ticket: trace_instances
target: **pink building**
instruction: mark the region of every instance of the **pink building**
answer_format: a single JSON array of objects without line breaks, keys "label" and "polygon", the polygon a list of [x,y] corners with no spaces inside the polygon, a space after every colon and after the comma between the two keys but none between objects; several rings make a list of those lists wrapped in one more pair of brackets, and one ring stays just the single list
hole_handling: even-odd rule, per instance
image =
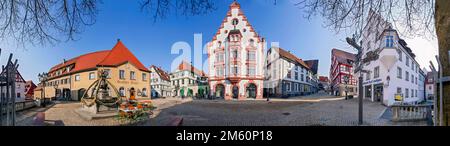
[{"label": "pink building", "polygon": [[208,46],[208,54],[209,58],[208,62],[209,72],[209,84],[212,96],[226,99],[227,100],[235,99],[240,100],[251,98],[259,99],[263,98],[264,63],[264,54],[263,50],[265,42],[264,38],[258,35],[240,8],[240,4],[234,1],[230,6],[226,16],[216,34],[211,42]]}]

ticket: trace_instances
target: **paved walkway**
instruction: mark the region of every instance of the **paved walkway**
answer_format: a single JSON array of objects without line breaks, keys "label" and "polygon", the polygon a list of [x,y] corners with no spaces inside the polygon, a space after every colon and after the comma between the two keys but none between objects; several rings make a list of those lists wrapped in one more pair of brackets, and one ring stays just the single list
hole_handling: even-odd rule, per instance
[{"label": "paved walkway", "polygon": [[[190,126],[356,126],[358,121],[358,99],[345,100],[341,97],[314,95],[313,96],[284,99],[273,99],[269,102],[262,100],[236,101],[212,100],[198,100],[174,98],[158,99],[153,100],[154,105],[157,107],[151,119],[138,125],[143,126],[163,126],[170,122],[173,117],[178,116],[183,117],[183,125]],[[115,118],[111,118],[99,119],[87,121],[77,115],[74,111],[82,106],[79,102],[62,102],[43,108],[35,108],[18,114],[18,118],[17,125],[27,126],[32,125],[33,119],[37,112],[45,112],[48,125],[69,126],[114,126],[125,125]],[[383,126],[426,125],[426,122],[398,123],[391,122],[385,118],[380,118],[386,107],[378,103],[364,100],[364,125],[369,126]]]},{"label": "paved walkway", "polygon": [[[82,106],[80,102],[57,102],[57,103],[46,107],[46,108],[37,107],[23,112],[19,112],[17,116],[17,120],[16,124],[19,126],[29,126],[33,125],[33,119],[38,112],[45,112],[46,124],[50,126],[114,126],[123,125],[124,123],[118,120],[115,117],[109,118],[90,120],[85,120],[78,115],[74,111]],[[184,99],[182,100],[178,98],[170,98],[166,99],[159,99],[153,100],[153,104],[158,108],[154,112],[157,116],[161,110],[175,105],[191,101],[191,99]]]},{"label": "paved walkway", "polygon": [[[354,126],[358,125],[358,99],[345,100],[322,101],[318,102],[290,101],[274,101],[270,102],[262,101],[218,101],[198,100],[187,103],[174,106],[163,111],[157,116],[144,125],[149,126],[165,126],[174,116],[179,116],[183,117],[183,125],[190,126]],[[417,122],[407,123],[395,123],[391,122],[387,119],[380,118],[386,107],[378,103],[368,101],[364,101],[364,126],[389,126],[393,125],[397,126],[422,125],[426,125],[426,123]]]}]

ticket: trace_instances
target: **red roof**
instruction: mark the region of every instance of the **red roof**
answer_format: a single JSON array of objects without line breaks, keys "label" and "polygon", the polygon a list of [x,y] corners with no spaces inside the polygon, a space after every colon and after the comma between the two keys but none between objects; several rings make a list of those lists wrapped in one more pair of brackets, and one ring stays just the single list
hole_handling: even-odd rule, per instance
[{"label": "red roof", "polygon": [[319,81],[322,82],[329,82],[329,81],[328,77],[324,76],[319,76]]},{"label": "red roof", "polygon": [[196,68],[189,63],[185,61],[182,61],[178,67],[178,70],[189,71],[191,71],[201,76],[205,76],[205,73],[202,71]]},{"label": "red roof", "polygon": [[170,81],[170,77],[168,73],[163,70],[159,67],[157,67],[153,65],[149,68],[154,68],[157,73],[161,78],[162,79],[168,81]]},{"label": "red roof", "polygon": [[301,59],[297,57],[289,52],[285,51],[284,49],[278,48],[274,48],[278,50],[280,57],[283,57],[291,60],[296,62],[306,68],[310,70],[310,67]]},{"label": "red roof", "polygon": [[340,63],[346,64],[350,64],[349,61],[349,60],[351,61],[355,61],[356,59],[356,55],[351,53],[347,52],[337,49],[332,49],[332,55],[336,57],[337,61]]},{"label": "red roof", "polygon": [[64,71],[61,75],[84,70],[93,69],[100,66],[118,66],[124,63],[128,62],[132,64],[140,70],[145,71],[149,71],[128,49],[123,43],[119,40],[115,46],[111,50],[107,50],[90,53],[79,56],[52,67],[49,72],[51,74],[55,71],[64,67],[68,67],[74,65],[72,69],[68,72]]}]

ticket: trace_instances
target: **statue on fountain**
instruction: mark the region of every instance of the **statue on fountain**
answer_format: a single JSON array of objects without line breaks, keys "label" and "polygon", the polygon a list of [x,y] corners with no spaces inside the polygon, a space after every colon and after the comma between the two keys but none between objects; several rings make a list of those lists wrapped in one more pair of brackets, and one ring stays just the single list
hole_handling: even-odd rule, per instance
[{"label": "statue on fountain", "polygon": [[[84,109],[92,113],[97,113],[103,111],[110,111],[112,108],[115,112],[117,109],[119,104],[122,100],[118,91],[113,84],[107,80],[108,74],[108,72],[104,70],[99,70],[98,73],[98,79],[92,83],[89,87],[84,93],[81,99],[82,104],[83,108]],[[113,90],[115,94],[111,94],[110,89],[114,89]]]}]

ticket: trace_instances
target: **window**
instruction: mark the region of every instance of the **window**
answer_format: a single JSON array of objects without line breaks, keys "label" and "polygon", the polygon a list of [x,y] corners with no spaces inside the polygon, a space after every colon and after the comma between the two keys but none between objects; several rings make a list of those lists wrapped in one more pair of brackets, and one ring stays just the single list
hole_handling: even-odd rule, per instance
[{"label": "window", "polygon": [[298,72],[295,72],[295,80],[298,80]]},{"label": "window", "polygon": [[402,93],[402,88],[398,87],[397,89],[397,93],[400,94]]},{"label": "window", "polygon": [[290,80],[291,76],[291,71],[289,70],[287,70],[287,78],[289,78]]},{"label": "window", "polygon": [[415,81],[416,86],[418,84],[417,81],[418,78],[416,76]]},{"label": "window", "polygon": [[418,92],[417,91],[419,90],[415,90],[415,97],[419,96],[417,94]]},{"label": "window", "polygon": [[21,98],[21,94],[19,93],[17,93],[17,98]]},{"label": "window", "polygon": [[75,75],[75,81],[80,81],[80,75]]},{"label": "window", "polygon": [[104,71],[106,72],[107,76],[107,78],[111,78],[110,69],[105,69]]},{"label": "window", "polygon": [[253,47],[254,45],[255,47],[255,41],[252,39],[249,40],[249,45]]},{"label": "window", "polygon": [[402,62],[402,57],[403,59],[402,55],[402,51],[397,52],[399,53],[399,61]]},{"label": "window", "polygon": [[247,71],[248,75],[252,76],[256,75],[256,70],[254,66],[249,66]]},{"label": "window", "polygon": [[247,54],[247,59],[251,61],[252,61],[256,60],[255,51],[249,51]]},{"label": "window", "polygon": [[238,75],[239,73],[239,67],[237,66],[233,66],[232,69],[232,74],[234,75]]},{"label": "window", "polygon": [[146,73],[142,73],[142,80],[145,81],[147,80],[147,74]]},{"label": "window", "polygon": [[304,81],[304,74],[301,74],[301,81]]},{"label": "window", "polygon": [[142,96],[145,97],[147,96],[147,90],[148,89],[144,88],[142,90]]},{"label": "window", "polygon": [[234,50],[233,52],[232,50],[232,57],[235,59],[239,58],[238,57],[238,50]]},{"label": "window", "polygon": [[405,89],[405,93],[406,97],[404,98],[409,98],[409,89]]},{"label": "window", "polygon": [[120,96],[124,97],[125,95],[125,91],[123,87],[121,87],[120,86],[119,91]]},{"label": "window", "polygon": [[119,78],[121,79],[125,79],[125,71],[123,70],[119,70]]},{"label": "window", "polygon": [[409,81],[409,72],[405,71],[405,80],[408,81]]},{"label": "window", "polygon": [[386,47],[393,47],[393,41],[394,43],[393,39],[393,36],[386,36]]},{"label": "window", "polygon": [[239,20],[237,19],[233,19],[232,24],[232,25],[236,26],[239,22]]},{"label": "window", "polygon": [[406,66],[410,67],[409,66],[409,57],[406,56]]},{"label": "window", "polygon": [[216,70],[216,76],[218,76],[219,77],[224,75],[224,69],[221,65],[220,67],[217,67]]},{"label": "window", "polygon": [[414,97],[414,91],[415,90],[411,89],[411,98]]},{"label": "window", "polygon": [[402,79],[402,70],[399,66],[397,69],[397,78]]},{"label": "window", "polygon": [[90,73],[89,74],[89,80],[91,80],[95,79],[95,74],[96,73],[92,72]]},{"label": "window", "polygon": [[379,66],[378,66],[374,68],[374,78],[378,78],[379,76]]},{"label": "window", "polygon": [[130,80],[135,80],[136,79],[135,74],[135,72],[134,71],[130,71]]},{"label": "window", "polygon": [[411,83],[414,83],[414,75],[411,74]]},{"label": "window", "polygon": [[286,83],[287,89],[287,91],[291,91],[291,83]]}]

